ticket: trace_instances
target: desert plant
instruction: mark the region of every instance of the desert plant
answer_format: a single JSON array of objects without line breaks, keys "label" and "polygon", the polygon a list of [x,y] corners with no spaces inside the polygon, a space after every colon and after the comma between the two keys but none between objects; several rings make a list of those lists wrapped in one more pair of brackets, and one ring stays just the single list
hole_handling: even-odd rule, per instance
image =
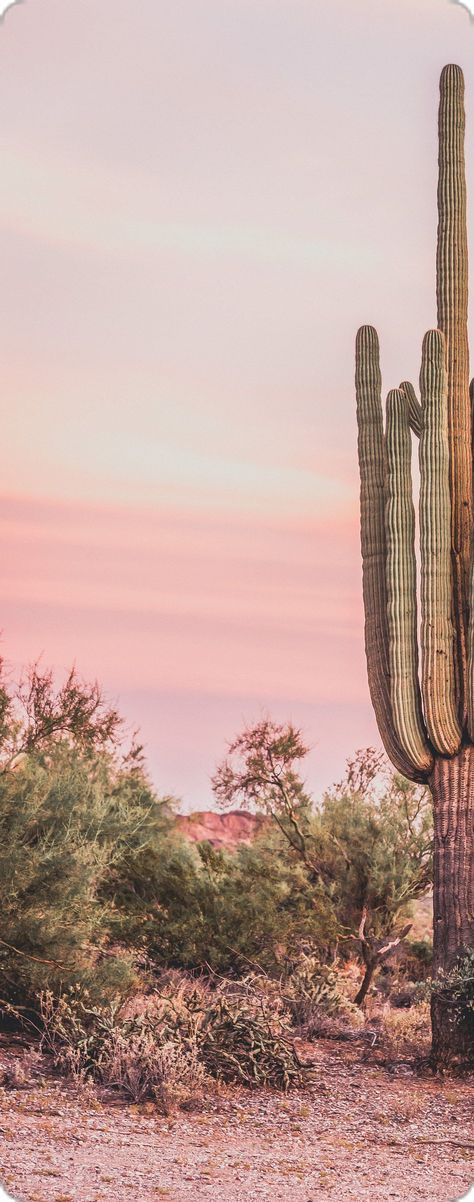
[{"label": "desert plant", "polygon": [[109,875],[105,895],[113,901],[112,928],[117,939],[132,948],[142,947],[156,970],[171,966],[192,970],[200,968],[242,975],[254,961],[269,971],[278,966],[284,947],[292,948],[302,940],[313,943],[323,953],[337,938],[337,924],[331,899],[312,886],[304,866],[289,856],[285,840],[270,828],[262,833],[252,846],[240,846],[233,854],[214,849],[209,844],[191,845],[172,832],[129,857]]},{"label": "desert plant", "polygon": [[282,996],[291,1016],[292,1022],[299,1033],[308,1040],[328,1032],[334,1019],[341,1020],[341,1025],[351,1025],[353,1020],[359,1023],[359,1013],[342,992],[336,968],[322,963],[316,955],[302,951],[294,961],[287,966],[287,971],[281,983]]},{"label": "desert plant", "polygon": [[152,1098],[163,1113],[168,1113],[173,1106],[199,1094],[205,1082],[205,1071],[198,1057],[195,1023],[188,1021],[182,1028],[175,1018],[171,1025],[159,1020],[157,1014],[147,1010],[125,1017],[119,1013],[119,1004],[112,1002],[101,1005],[91,1001],[88,990],[78,984],[56,997],[48,990],[40,996],[40,1010],[43,1027],[41,1045],[52,1057],[55,1067],[66,1075],[82,1081],[97,1080],[124,1093],[136,1103]]},{"label": "desert plant", "polygon": [[474,949],[465,955],[461,955],[448,973],[440,973],[431,983],[431,995],[435,1000],[437,1009],[443,1016],[443,1026],[449,1033],[454,1032],[453,1042],[457,1043],[461,1039],[465,1057],[471,1065],[474,1064]]},{"label": "desert plant", "polygon": [[305,1021],[308,1008],[321,1008],[328,1012],[332,1012],[338,1009],[342,1004],[343,999],[338,986],[337,974],[334,968],[322,963],[314,954],[302,951],[290,968],[285,985],[284,996],[289,1005],[293,1018],[298,1024]]},{"label": "desert plant", "polygon": [[[472,423],[468,373],[466,192],[464,162],[464,80],[459,66],[449,65],[443,69],[440,86],[437,275],[438,326],[424,337],[420,381],[421,407],[410,383],[388,393],[385,434],[383,424],[378,338],[375,329],[366,325],[358,331],[356,347],[356,380],[361,486],[361,534],[366,651],[370,692],[381,736],[394,766],[409,779],[429,784],[434,806],[434,971],[449,971],[461,952],[474,945],[474,609],[472,602]],[[421,683],[418,674],[415,515],[412,501],[410,428],[420,439]],[[446,1025],[444,1012],[434,997],[432,1010],[434,1062],[464,1055],[464,1030]]]},{"label": "desert plant", "polygon": [[207,1070],[219,1080],[242,1084],[249,1088],[264,1086],[286,1091],[290,1088],[304,1084],[311,1066],[301,1060],[296,1050],[295,1045],[280,1021],[276,1023],[262,1005],[256,1005],[246,998],[221,995],[205,1010],[199,1036],[199,1046],[200,1056]]},{"label": "desert plant", "polygon": [[136,1100],[155,1098],[162,1108],[200,1089],[206,1073],[219,1080],[240,1083],[252,1089],[262,1085],[285,1091],[306,1081],[311,1067],[300,1060],[289,1031],[289,1020],[283,1000],[260,991],[256,979],[250,977],[239,984],[221,978],[214,988],[185,976],[164,981],[164,989],[149,996],[142,1007],[130,1003],[123,1011],[112,1002],[102,1005],[92,1002],[88,992],[77,985],[55,997],[50,990],[41,995],[42,1046],[49,1051],[57,1069],[81,1079],[92,1078],[121,1089]]},{"label": "desert plant", "polygon": [[251,972],[239,980],[213,976],[208,984],[194,983],[181,991],[178,1002],[168,993],[165,1012],[168,1036],[176,1027],[181,1033],[196,1040],[200,1058],[207,1071],[219,1080],[243,1084],[249,1088],[264,1086],[285,1091],[292,1087],[304,1084],[313,1067],[300,1059],[290,1032],[291,1018],[280,982],[258,972]]},{"label": "desert plant", "polygon": [[101,1079],[103,1083],[122,1091],[135,1102],[153,1099],[162,1113],[167,1114],[177,1104],[187,1102],[200,1096],[206,1083],[206,1073],[195,1044],[186,1045],[184,1041],[173,1039],[158,1040],[155,1030],[146,1025],[135,1024],[135,1029],[113,1028],[101,1066]]},{"label": "desert plant", "polygon": [[98,687],[80,684],[72,672],[57,693],[50,674],[31,669],[25,685],[8,697],[3,687],[3,742],[0,747],[0,1009],[6,1004],[34,1005],[37,992],[51,986],[55,991],[79,980],[90,985],[97,997],[125,994],[135,982],[136,949],[115,954],[110,948],[115,906],[112,889],[105,888],[130,860],[159,845],[172,825],[171,802],[156,797],[145,774],[139,748],[121,748],[118,736],[120,718],[104,706]]},{"label": "desert plant", "polygon": [[371,923],[375,937],[391,936],[398,917],[404,917],[411,902],[425,893],[432,880],[432,815],[428,790],[407,780],[398,774],[385,772],[386,765],[378,759],[376,780],[370,767],[372,754],[370,749],[357,753],[354,759],[348,762],[345,778],[326,793],[316,815],[316,825],[324,846],[324,858],[333,879],[333,900],[341,923],[350,932],[359,925],[364,906],[370,913]]},{"label": "desert plant", "polygon": [[55,995],[51,989],[43,990],[39,996],[39,1012],[42,1024],[40,1050],[49,1052],[55,1066],[66,1075],[82,1080],[99,1075],[102,1064],[106,1056],[106,1049],[115,1028],[118,1003],[114,1002],[99,1004],[90,998],[89,991],[78,982]]},{"label": "desert plant", "polygon": [[408,1008],[393,1008],[389,1006],[385,1007],[382,1018],[381,1042],[391,1056],[411,1056],[415,1055],[426,1056],[429,1051],[430,1037],[430,1008],[429,1001],[421,998]]},{"label": "desert plant", "polygon": [[[228,754],[213,776],[213,789],[220,805],[247,804],[264,811],[271,818],[280,838],[280,860],[283,847],[295,873],[306,880],[320,914],[326,916],[326,933],[336,945],[338,937],[352,938],[355,929],[360,928],[361,912],[370,905],[374,937],[383,936],[384,959],[391,954],[407,930],[394,932],[395,921],[411,900],[426,891],[431,879],[432,825],[426,790],[395,774],[388,778],[381,756],[369,749],[359,752],[348,764],[345,779],[326,794],[320,806],[315,809],[296,766],[308,752],[299,729],[266,719],[246,729],[229,746]],[[366,969],[369,946],[365,929],[365,941],[359,938]],[[369,983],[381,958],[377,953],[370,966]],[[384,788],[377,791],[374,781],[381,776]],[[316,946],[322,951],[321,938]]]}]

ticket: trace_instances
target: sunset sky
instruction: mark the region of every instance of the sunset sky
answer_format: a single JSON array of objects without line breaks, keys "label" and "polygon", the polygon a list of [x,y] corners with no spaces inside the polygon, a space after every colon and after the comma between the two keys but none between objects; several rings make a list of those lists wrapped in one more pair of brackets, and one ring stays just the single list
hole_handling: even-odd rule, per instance
[{"label": "sunset sky", "polygon": [[436,321],[435,270],[438,77],[444,62],[459,62],[466,74],[471,232],[474,228],[474,28],[465,9],[444,0],[28,0],[10,10],[0,28],[0,106],[1,120],[0,257],[3,300],[0,319],[2,616],[3,653],[14,668],[39,656],[60,674],[74,661],[84,678],[98,678],[132,725],[141,727],[156,788],[179,796],[185,809],[211,805],[210,775],[233,734],[264,712],[300,724],[312,749],[306,776],[316,795],[343,773],[345,759],[358,747],[379,742],[366,686],[361,595],[353,353],[355,330],[364,321],[379,327],[386,388],[418,375],[422,335]]}]

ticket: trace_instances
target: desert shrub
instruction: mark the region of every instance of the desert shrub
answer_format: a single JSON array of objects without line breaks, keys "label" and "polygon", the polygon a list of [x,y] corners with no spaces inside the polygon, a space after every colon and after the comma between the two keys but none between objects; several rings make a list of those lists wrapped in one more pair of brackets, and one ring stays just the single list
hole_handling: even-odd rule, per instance
[{"label": "desert shrub", "polygon": [[381,1037],[384,1048],[390,1056],[398,1057],[402,1056],[427,1055],[430,1047],[431,1034],[429,1002],[425,999],[417,1002],[407,1009],[403,1008],[393,1008],[388,1005],[383,1008]]},{"label": "desert shrub", "polygon": [[316,955],[302,951],[297,959],[287,968],[288,978],[285,984],[285,996],[288,1000],[293,1018],[304,1021],[307,1007],[320,1007],[329,1012],[336,1010],[342,1003],[343,999],[338,987],[337,975],[334,969],[322,963]]},{"label": "desert shrub", "polygon": [[[249,960],[271,972],[277,971],[283,957],[303,942],[319,949],[322,956],[337,938],[337,924],[330,898],[309,880],[306,868],[290,854],[286,841],[279,832],[270,830],[262,833],[252,846],[241,846],[233,856],[228,856],[219,877],[213,879],[218,887],[206,915],[209,931],[212,935],[207,951],[206,960],[219,971],[247,971]],[[213,870],[208,855],[203,847],[205,869],[209,879]]]},{"label": "desert shrub", "polygon": [[460,956],[457,962],[449,973],[441,973],[430,982],[430,992],[433,998],[446,1010],[450,1023],[454,1023],[461,1027],[466,1045],[472,1049],[471,1056],[474,1063],[474,950],[469,950],[464,956]]},{"label": "desert shrub", "polygon": [[308,885],[336,918],[340,934],[357,931],[363,910],[370,912],[373,937],[393,932],[394,923],[410,901],[426,892],[432,880],[432,818],[428,790],[412,784],[397,774],[389,774],[387,765],[373,749],[357,752],[354,760],[348,762],[345,779],[328,792],[316,807],[300,773],[300,763],[308,752],[301,733],[291,723],[279,724],[266,718],[247,728],[229,745],[227,756],[218,767],[212,782],[216,799],[221,806],[248,805],[266,814],[286,841],[288,856],[303,869]]},{"label": "desert shrub", "polygon": [[174,1105],[185,1102],[201,1094],[206,1080],[205,1069],[199,1059],[197,1047],[189,1042],[187,1047],[183,1040],[171,1039],[165,1040],[157,1038],[156,1031],[148,1025],[136,1025],[135,1029],[116,1028],[112,1031],[101,1066],[101,1079],[105,1084],[123,1090],[134,1102],[140,1102],[148,1098],[154,1099],[162,1113],[167,1114]]},{"label": "desert shrub", "polygon": [[279,983],[261,974],[250,973],[238,981],[214,977],[207,982],[181,977],[181,988],[176,989],[175,980],[170,980],[153,1004],[168,1039],[178,1037],[197,1046],[199,1059],[207,1072],[217,1080],[239,1083],[251,1088],[262,1086],[285,1090],[304,1083],[311,1068],[300,1060],[290,1033],[290,1018]]},{"label": "desert shrub", "polygon": [[54,739],[49,745],[23,752],[10,768],[0,767],[0,1002],[34,1007],[36,994],[47,987],[57,991],[78,980],[89,987],[98,999],[125,994],[137,984],[135,948],[113,954],[111,943],[114,909],[113,896],[105,900],[101,891],[105,882],[122,859],[159,840],[161,830],[171,824],[170,803],[156,799],[141,766],[124,760],[113,748],[76,745],[75,741]]},{"label": "desert shrub", "polygon": [[323,963],[314,955],[302,953],[289,971],[287,978],[283,983],[285,999],[289,1008],[294,1025],[299,1028],[304,1028],[306,1034],[310,1037],[322,1014],[334,1013],[343,1006],[343,998],[339,990],[335,971]]},{"label": "desert shrub", "polygon": [[218,989],[182,976],[176,989],[176,978],[166,981],[162,991],[151,995],[139,1004],[136,999],[120,1011],[114,1005],[100,1006],[91,1002],[88,992],[77,985],[55,999],[50,991],[42,994],[43,1047],[49,1051],[57,1069],[82,1080],[91,1078],[121,1089],[138,1102],[153,1097],[162,1110],[199,1092],[207,1075],[226,1082],[237,1082],[251,1088],[262,1085],[283,1090],[302,1084],[308,1075],[309,1067],[300,1060],[288,1030],[289,1023],[283,1003],[276,1007],[273,998],[259,991],[254,981],[247,979],[238,990],[235,982],[221,981]]},{"label": "desert shrub", "polygon": [[205,1071],[198,1057],[196,1042],[190,1027],[185,1031],[176,1025],[169,1032],[167,1025],[146,1011],[127,1018],[119,1014],[118,1004],[96,1005],[91,1000],[88,991],[77,984],[55,999],[50,990],[41,995],[40,1006],[43,1025],[42,1046],[52,1057],[55,1067],[66,1075],[82,1081],[91,1079],[120,1090],[135,1102],[154,1099],[162,1113],[168,1113],[173,1106],[199,1094],[205,1081]]},{"label": "desert shrub", "polygon": [[250,1088],[264,1086],[286,1091],[291,1087],[303,1085],[309,1068],[300,1060],[294,1044],[279,1024],[279,1030],[262,1008],[258,1009],[249,1003],[248,999],[219,996],[205,1012],[200,1030],[199,1045],[200,1055],[205,1066],[211,1075],[222,1081],[240,1083]]},{"label": "desert shrub", "polygon": [[406,913],[406,907],[411,900],[425,893],[431,882],[432,813],[427,791],[393,773],[387,780],[384,788],[375,789],[375,780],[366,782],[363,789],[351,782],[350,765],[347,779],[325,795],[321,806],[313,821],[313,836],[319,839],[322,854],[334,881],[334,902],[342,927],[348,930],[357,929],[363,907],[369,911],[375,934],[382,936],[391,931],[399,913]]},{"label": "desert shrub", "polygon": [[299,1034],[310,1040],[322,1036],[341,1035],[345,1029],[349,1032],[363,1024],[363,1018],[358,1008],[351,1003],[344,989],[344,979],[337,966],[322,963],[316,955],[302,951],[287,971],[282,982],[283,997],[290,1013],[293,1025],[297,1028]]},{"label": "desert shrub", "polygon": [[115,936],[133,946],[141,946],[159,970],[168,965],[186,969],[205,967],[223,973],[246,973],[250,962],[256,962],[267,970],[277,969],[285,950],[304,940],[320,948],[322,953],[336,940],[337,926],[330,899],[311,885],[303,865],[294,862],[283,839],[277,833],[266,832],[250,846],[242,846],[233,854],[214,850],[210,844],[189,845],[178,835],[170,835],[155,846],[151,845],[115,869],[106,888],[106,897],[113,897]]},{"label": "desert shrub", "polygon": [[68,987],[56,997],[51,989],[41,992],[39,999],[40,1012],[43,1028],[40,1047],[51,1055],[55,1067],[69,1076],[84,1080],[100,1076],[108,1045],[116,1026],[118,1003],[112,1002],[102,1005],[91,1001],[88,989],[79,983]]}]

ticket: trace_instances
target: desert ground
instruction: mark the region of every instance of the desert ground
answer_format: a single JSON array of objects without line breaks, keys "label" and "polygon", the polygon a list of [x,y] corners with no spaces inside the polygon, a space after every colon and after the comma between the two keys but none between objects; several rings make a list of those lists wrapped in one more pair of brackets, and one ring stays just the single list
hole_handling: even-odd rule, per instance
[{"label": "desert ground", "polygon": [[433,1202],[450,1202],[464,1194],[474,1180],[473,1078],[435,1077],[409,1062],[378,1063],[376,1047],[341,1044],[334,1040],[318,1040],[309,1050],[315,1063],[314,1080],[308,1089],[286,1095],[224,1087],[198,1102],[195,1109],[179,1110],[163,1117],[152,1103],[131,1106],[111,1091],[74,1085],[52,1075],[46,1059],[3,1036],[0,1046],[0,1121],[1,1127],[0,1180],[19,1202],[149,1202],[163,1198],[173,1202],[248,1202],[253,1198],[268,1202],[349,1202],[429,1199]]}]

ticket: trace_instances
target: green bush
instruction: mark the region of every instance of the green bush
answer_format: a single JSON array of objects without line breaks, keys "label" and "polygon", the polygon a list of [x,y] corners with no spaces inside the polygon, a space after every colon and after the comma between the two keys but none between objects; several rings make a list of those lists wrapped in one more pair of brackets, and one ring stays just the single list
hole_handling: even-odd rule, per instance
[{"label": "green bush", "polygon": [[413,899],[426,893],[432,878],[432,812],[427,791],[394,773],[378,792],[371,782],[363,790],[350,788],[346,782],[326,794],[320,808],[313,817],[311,827],[314,839],[318,841],[321,855],[333,881],[333,898],[341,926],[350,931],[357,931],[363,906],[369,911],[375,934],[382,936],[391,931],[399,914],[407,913],[407,907]]},{"label": "green bush", "polygon": [[450,973],[440,974],[430,982],[430,990],[433,997],[446,1011],[449,1021],[454,1023],[462,1029],[462,1035],[466,1048],[471,1048],[471,1058],[474,1063],[474,949],[468,951],[464,956],[460,957]]},{"label": "green bush", "polygon": [[268,970],[277,969],[287,950],[305,942],[318,947],[322,955],[337,939],[337,923],[330,899],[309,882],[304,866],[293,862],[284,842],[276,833],[271,832],[258,838],[252,846],[242,846],[233,854],[215,850],[209,844],[189,845],[173,834],[130,858],[113,873],[105,896],[113,896],[115,910],[114,931],[116,938],[132,946],[142,946],[157,969],[169,965],[186,969],[207,968],[221,972],[243,973],[254,962]]},{"label": "green bush", "polygon": [[41,988],[56,987],[79,980],[94,990],[96,997],[126,993],[136,981],[134,950],[114,954],[110,947],[114,913],[113,901],[104,902],[101,896],[102,886],[118,862],[156,839],[156,832],[167,819],[166,804],[158,802],[143,776],[124,768],[107,752],[88,753],[67,745],[58,745],[47,759],[34,754],[23,757],[13,772],[0,773],[0,1000],[30,1005]]}]

